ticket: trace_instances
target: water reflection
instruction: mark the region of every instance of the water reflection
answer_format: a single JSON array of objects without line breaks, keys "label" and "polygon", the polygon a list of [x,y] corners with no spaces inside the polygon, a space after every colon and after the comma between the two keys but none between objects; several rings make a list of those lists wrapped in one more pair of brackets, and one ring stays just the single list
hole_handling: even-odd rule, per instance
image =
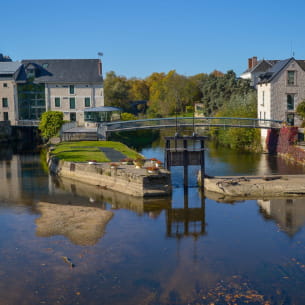
[{"label": "water reflection", "polygon": [[179,239],[190,236],[194,237],[196,240],[200,235],[204,235],[206,233],[205,228],[205,207],[204,196],[201,197],[201,207],[189,207],[188,188],[184,188],[184,196],[183,207],[171,207],[167,210],[166,217],[167,237],[173,237]]},{"label": "water reflection", "polygon": [[[112,210],[123,209],[133,211],[139,215],[148,214],[150,218],[158,218],[158,217],[164,209],[166,215],[166,236],[179,239],[183,237],[192,236],[195,238],[205,234],[205,209],[204,196],[202,198],[200,207],[190,207],[188,195],[188,188],[184,188],[183,201],[179,202],[180,207],[174,206],[173,205],[171,198],[149,198],[135,197],[90,185],[66,178],[53,178],[53,186],[51,193],[58,196],[53,196],[53,202],[58,201],[62,194],[71,191],[75,196],[84,198],[87,197],[85,201],[87,206],[98,206],[107,209],[107,204]],[[69,198],[69,204],[74,201],[73,198]],[[86,209],[84,203],[82,207],[85,212]],[[70,205],[66,207],[69,209]]]},{"label": "water reflection", "polygon": [[305,224],[305,198],[286,198],[282,199],[260,200],[256,200],[260,208],[260,212],[265,219],[271,219],[275,221],[281,230],[285,232],[290,236],[294,236]]}]

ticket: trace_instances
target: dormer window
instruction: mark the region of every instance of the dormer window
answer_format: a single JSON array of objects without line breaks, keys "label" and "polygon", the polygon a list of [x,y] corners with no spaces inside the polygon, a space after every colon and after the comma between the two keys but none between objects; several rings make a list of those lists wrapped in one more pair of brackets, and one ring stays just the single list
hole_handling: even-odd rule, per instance
[{"label": "dormer window", "polygon": [[296,84],[295,77],[295,73],[296,75],[295,71],[287,71],[287,84],[290,85],[294,85]]},{"label": "dormer window", "polygon": [[34,78],[35,76],[35,69],[31,68],[28,68],[26,71],[27,77],[30,78]]}]

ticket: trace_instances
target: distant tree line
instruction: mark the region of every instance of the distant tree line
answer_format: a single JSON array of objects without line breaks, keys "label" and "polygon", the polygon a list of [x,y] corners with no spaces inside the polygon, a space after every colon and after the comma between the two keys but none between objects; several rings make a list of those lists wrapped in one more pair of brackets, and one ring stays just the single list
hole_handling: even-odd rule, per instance
[{"label": "distant tree line", "polygon": [[[125,112],[129,112],[131,106],[130,101],[144,100],[148,102],[148,107],[145,113],[145,117],[162,117],[173,116],[176,112],[179,115],[191,114],[195,103],[202,103],[203,116],[244,117],[257,118],[257,112],[256,107],[257,103],[256,92],[250,85],[249,80],[237,78],[235,73],[231,70],[225,73],[215,70],[211,74],[202,73],[191,76],[180,75],[174,70],[167,73],[153,73],[145,79],[129,78],[122,76],[118,76],[112,71],[107,73],[104,84],[105,98],[105,104],[111,106],[121,107]],[[229,128],[225,130],[213,128],[211,134],[218,142],[236,149],[250,149],[259,150],[260,142],[259,131],[250,129]],[[143,109],[138,109],[140,113],[144,114]],[[132,119],[127,116],[126,119]]]},{"label": "distant tree line", "polygon": [[[202,73],[191,76],[186,76],[179,74],[174,70],[167,73],[153,73],[145,79],[131,78],[116,75],[113,71],[107,73],[104,83],[105,101],[105,105],[119,107],[128,112],[130,109],[132,101],[137,101],[144,100],[148,102],[147,116],[152,117],[162,117],[171,116],[177,113],[182,114],[193,107],[194,103],[202,103],[204,111],[202,115],[209,116],[215,115],[219,109],[235,95],[244,96],[253,90],[250,86],[249,81],[237,78],[235,73],[231,70],[225,73],[216,70],[209,74]],[[143,105],[139,104],[138,107],[139,112],[143,112]]]}]

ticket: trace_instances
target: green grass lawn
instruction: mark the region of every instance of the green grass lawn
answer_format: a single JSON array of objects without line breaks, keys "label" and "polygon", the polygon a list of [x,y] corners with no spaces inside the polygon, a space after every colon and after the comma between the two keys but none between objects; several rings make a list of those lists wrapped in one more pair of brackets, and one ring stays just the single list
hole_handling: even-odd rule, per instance
[{"label": "green grass lawn", "polygon": [[73,162],[87,162],[90,160],[95,160],[98,162],[111,162],[106,156],[98,147],[104,147],[111,148],[120,152],[128,158],[136,159],[142,156],[135,151],[129,148],[125,145],[119,142],[107,141],[79,141],[77,142],[63,142],[55,146],[55,148],[52,152],[52,154],[62,160]]}]

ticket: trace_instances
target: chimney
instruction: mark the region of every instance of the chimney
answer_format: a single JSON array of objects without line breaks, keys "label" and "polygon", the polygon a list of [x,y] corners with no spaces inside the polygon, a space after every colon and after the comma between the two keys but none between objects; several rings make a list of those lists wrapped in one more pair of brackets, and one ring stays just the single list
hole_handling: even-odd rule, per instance
[{"label": "chimney", "polygon": [[248,69],[252,69],[253,65],[253,61],[252,58],[248,58]]},{"label": "chimney", "polygon": [[101,77],[102,73],[102,65],[101,60],[98,60],[98,73]]},{"label": "chimney", "polygon": [[255,67],[257,64],[257,58],[258,57],[254,56],[252,58],[252,67]]}]

